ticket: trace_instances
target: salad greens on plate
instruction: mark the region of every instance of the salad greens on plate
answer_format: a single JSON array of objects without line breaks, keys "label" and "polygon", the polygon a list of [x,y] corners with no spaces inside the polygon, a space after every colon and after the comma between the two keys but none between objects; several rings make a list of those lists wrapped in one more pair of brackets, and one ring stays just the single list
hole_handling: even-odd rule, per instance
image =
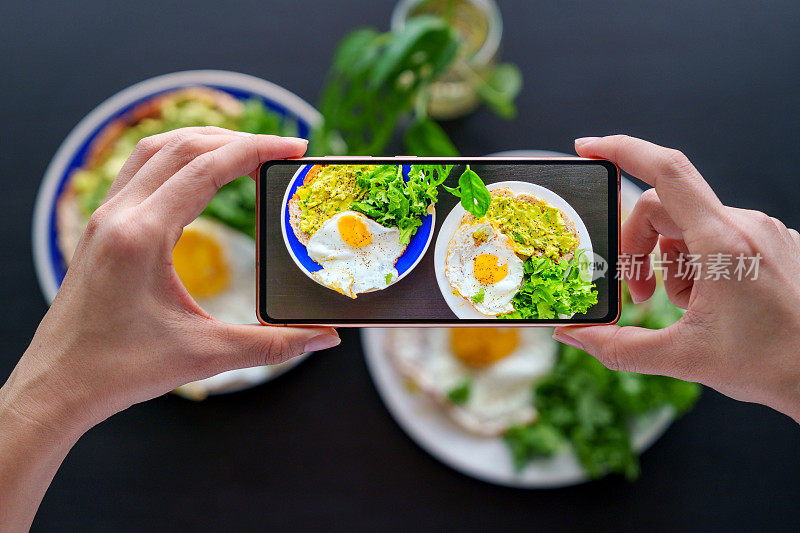
[{"label": "salad greens on plate", "polygon": [[[520,470],[537,458],[549,457],[562,450],[571,449],[588,474],[595,478],[610,473],[621,473],[631,480],[639,476],[639,460],[631,441],[631,423],[633,418],[661,409],[669,408],[677,415],[683,414],[693,406],[700,393],[700,385],[668,377],[639,374],[609,370],[593,357],[582,350],[562,345],[556,364],[551,373],[534,385],[533,402],[539,417],[535,423],[512,427],[504,436],[516,468]],[[670,303],[663,289],[660,285],[653,297],[647,302],[635,305],[626,299],[619,324],[662,329],[679,319],[682,311]]]},{"label": "salad greens on plate", "polygon": [[586,251],[579,248],[571,261],[563,261],[556,262],[546,257],[531,256],[523,263],[523,284],[513,299],[514,311],[498,316],[503,319],[556,319],[560,313],[569,316],[575,313],[584,313],[593,305],[597,303],[597,293],[592,282],[583,279],[580,268],[584,263],[581,259]]},{"label": "salad greens on plate", "polygon": [[438,188],[448,176],[453,165],[411,165],[407,182],[404,179],[401,165],[381,165],[374,169],[370,174],[359,176],[356,182],[357,186],[366,190],[365,197],[351,205],[351,209],[361,213],[385,226],[397,226],[400,231],[400,243],[407,244],[427,215],[429,206],[436,203],[438,196]]}]

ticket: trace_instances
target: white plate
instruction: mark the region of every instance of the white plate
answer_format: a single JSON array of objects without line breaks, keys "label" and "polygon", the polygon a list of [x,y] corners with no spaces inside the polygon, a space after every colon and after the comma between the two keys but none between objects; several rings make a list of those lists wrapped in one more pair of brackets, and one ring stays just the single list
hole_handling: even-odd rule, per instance
[{"label": "white plate", "polygon": [[[161,75],[130,86],[104,101],[83,118],[63,141],[46,170],[37,195],[33,218],[32,239],[34,262],[39,283],[46,300],[52,303],[64,274],[63,262],[56,242],[57,236],[54,218],[55,203],[72,169],[85,152],[85,148],[102,127],[136,103],[166,91],[196,85],[215,87],[237,95],[260,97],[272,109],[295,118],[302,129],[307,130],[321,121],[321,115],[309,104],[293,93],[268,81],[249,75],[221,70],[194,70]],[[254,386],[279,375],[303,360],[304,356],[272,368],[234,370],[197,383],[191,395],[198,398],[205,394],[234,391]]]},{"label": "white plate", "polygon": [[[361,330],[362,344],[368,369],[379,394],[390,413],[406,434],[427,452],[446,465],[466,475],[493,484],[521,488],[555,488],[577,484],[590,480],[573,454],[566,450],[551,458],[534,461],[519,473],[514,470],[510,453],[502,439],[493,437],[480,437],[472,434],[456,425],[435,402],[423,394],[410,392],[394,366],[385,348],[385,329],[375,328],[365,328]],[[637,419],[633,427],[633,445],[638,452],[642,452],[660,437],[672,421],[673,415],[671,409],[665,409]]]},{"label": "white plate", "polygon": [[[422,448],[444,464],[468,476],[493,484],[521,488],[556,488],[587,482],[589,478],[572,453],[565,451],[552,458],[534,461],[519,473],[514,470],[510,454],[502,439],[475,436],[455,425],[434,402],[422,394],[409,392],[386,352],[384,340],[385,330],[377,328],[364,329],[361,333],[367,367],[380,396],[392,416],[405,433]],[[635,420],[633,427],[633,446],[640,454],[654,443],[666,430],[674,419],[673,410],[666,408]],[[624,212],[630,211],[643,191],[623,176],[621,186],[621,197]],[[491,156],[516,156],[537,157],[570,155],[557,152],[529,150],[519,150],[499,153]]]},{"label": "white plate", "polygon": [[[434,250],[434,266],[437,283],[443,298],[455,315],[460,319],[486,319],[487,317],[476,310],[466,299],[454,294],[451,286],[445,274],[448,244],[457,230],[466,211],[459,203],[453,208],[445,219],[438,234]],[[584,249],[588,258],[592,258],[593,250],[588,231],[584,223],[572,206],[557,194],[544,187],[531,183],[516,181],[505,181],[491,184],[487,186],[490,191],[506,187],[510,188],[514,193],[527,193],[542,199],[552,206],[562,210],[575,225],[580,241],[579,248]],[[591,275],[592,267],[591,261],[588,265]]]}]

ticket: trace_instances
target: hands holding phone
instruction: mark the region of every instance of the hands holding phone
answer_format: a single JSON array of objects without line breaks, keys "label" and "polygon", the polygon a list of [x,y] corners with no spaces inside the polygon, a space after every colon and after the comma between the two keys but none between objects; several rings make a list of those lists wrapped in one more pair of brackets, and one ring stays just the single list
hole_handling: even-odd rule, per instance
[{"label": "hands holding phone", "polygon": [[[586,350],[611,369],[666,375],[706,384],[735,399],[766,404],[800,421],[800,357],[797,352],[800,339],[800,234],[778,220],[760,212],[724,206],[689,160],[680,152],[627,136],[578,139],[575,144],[579,156],[609,159],[619,165],[621,169],[654,187],[644,193],[622,228],[621,253],[633,255],[650,254],[657,243],[667,259],[676,259],[679,254],[698,254],[703,258],[719,253],[761,258],[757,279],[686,279],[669,269],[664,281],[670,301],[688,311],[676,324],[661,330],[611,326],[580,327],[574,326],[556,328],[554,337],[560,341]],[[655,281],[644,268],[641,276],[627,280],[634,301],[644,301],[654,293]]]},{"label": "hands holding phone", "polygon": [[[172,265],[171,252],[184,226],[198,216],[219,187],[241,175],[251,173],[265,160],[302,156],[306,145],[304,140],[238,133],[217,128],[188,128],[144,139],[123,167],[103,204],[92,217],[62,286],[28,348],[0,394],[0,529],[27,528],[60,462],[83,432],[114,413],[191,381],[234,368],[277,363],[307,351],[323,349],[339,343],[333,329],[226,325],[213,319],[198,306],[182,286]],[[800,235],[766,214],[724,206],[684,155],[628,136],[576,140],[579,155],[609,159],[627,172],[655,186],[643,195],[622,230],[622,253],[647,255],[657,242],[666,255],[725,253],[763,256],[757,280],[685,280],[675,276],[664,279],[671,301],[688,310],[680,321],[662,331],[613,326],[559,327],[554,334],[558,340],[587,350],[612,369],[663,374],[707,384],[732,397],[766,404],[800,421],[800,358],[796,354],[800,331]],[[630,279],[629,286],[635,301],[645,300],[654,292],[654,280]]]}]

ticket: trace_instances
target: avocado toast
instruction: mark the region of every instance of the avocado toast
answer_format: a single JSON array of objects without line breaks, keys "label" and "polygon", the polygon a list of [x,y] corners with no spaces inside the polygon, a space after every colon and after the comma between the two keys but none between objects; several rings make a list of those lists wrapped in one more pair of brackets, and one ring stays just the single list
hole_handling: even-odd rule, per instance
[{"label": "avocado toast", "polygon": [[[550,205],[544,200],[527,193],[515,194],[508,186],[491,191],[492,202],[484,218],[498,226],[501,232],[506,233],[512,238],[516,252],[522,257],[545,256],[557,261],[563,260],[570,261],[573,257],[580,244],[580,238],[574,223],[564,212]],[[476,218],[467,212],[462,219],[462,224],[476,222]]]}]

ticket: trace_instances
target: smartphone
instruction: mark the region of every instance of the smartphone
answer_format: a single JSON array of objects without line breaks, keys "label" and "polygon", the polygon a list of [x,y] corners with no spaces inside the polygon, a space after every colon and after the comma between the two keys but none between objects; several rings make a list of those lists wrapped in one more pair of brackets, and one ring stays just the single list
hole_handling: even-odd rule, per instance
[{"label": "smartphone", "polygon": [[326,157],[270,161],[261,165],[257,185],[257,316],[263,324],[281,325],[382,326],[530,326],[615,323],[620,312],[620,283],[616,274],[619,249],[619,169],[610,161],[579,158],[499,158],[493,157],[423,158],[401,157]]}]

